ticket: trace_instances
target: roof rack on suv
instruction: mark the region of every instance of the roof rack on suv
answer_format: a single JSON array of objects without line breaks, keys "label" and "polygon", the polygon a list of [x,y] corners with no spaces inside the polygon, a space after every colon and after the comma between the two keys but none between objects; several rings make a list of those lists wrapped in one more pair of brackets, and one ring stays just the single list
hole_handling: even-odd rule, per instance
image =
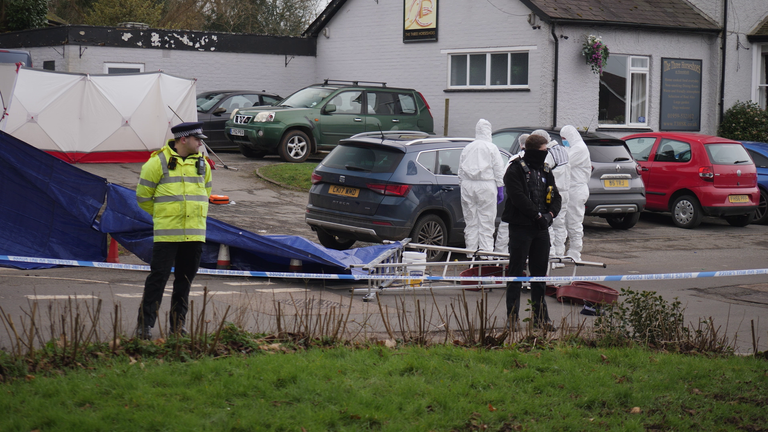
[{"label": "roof rack on suv", "polygon": [[382,87],[386,87],[386,82],[361,81],[341,80],[336,80],[326,79],[323,81],[323,85],[336,84],[343,84],[357,86],[361,84],[361,83],[371,85],[379,85]]},{"label": "roof rack on suv", "polygon": [[474,138],[458,137],[431,137],[433,138],[417,139],[404,144],[409,145],[426,143],[445,142],[470,142],[475,140]]},{"label": "roof rack on suv", "polygon": [[376,131],[364,132],[356,134],[349,138],[380,137],[386,139],[409,139],[426,138],[434,135],[421,131],[393,130],[386,131]]}]

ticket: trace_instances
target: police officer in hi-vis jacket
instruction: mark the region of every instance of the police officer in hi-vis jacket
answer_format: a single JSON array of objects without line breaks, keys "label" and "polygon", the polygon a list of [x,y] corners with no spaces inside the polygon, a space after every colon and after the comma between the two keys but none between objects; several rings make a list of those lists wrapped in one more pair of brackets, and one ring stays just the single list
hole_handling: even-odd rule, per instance
[{"label": "police officer in hi-vis jacket", "polygon": [[170,276],[171,269],[175,267],[170,313],[170,332],[184,335],[187,331],[185,325],[190,287],[198,269],[206,236],[206,221],[212,184],[211,169],[201,151],[202,139],[208,138],[202,133],[202,122],[188,122],[179,124],[171,128],[174,138],[159,150],[153,153],[142,168],[136,194],[138,205],[152,216],[154,227],[154,242],[149,274],[146,280],[138,317],[136,335],[143,339],[152,339],[151,330],[155,324],[166,284]]}]

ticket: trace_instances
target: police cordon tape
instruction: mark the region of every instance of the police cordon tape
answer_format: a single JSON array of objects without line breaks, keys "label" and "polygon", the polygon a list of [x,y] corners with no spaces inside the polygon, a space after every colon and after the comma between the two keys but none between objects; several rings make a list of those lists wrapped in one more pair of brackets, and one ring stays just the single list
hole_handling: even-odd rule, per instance
[{"label": "police cordon tape", "polygon": [[[705,278],[714,277],[726,277],[768,275],[768,269],[754,269],[677,273],[591,276],[506,277],[474,276],[430,276],[396,275],[364,275],[309,273],[275,272],[228,270],[219,270],[200,268],[197,274],[268,278],[347,280],[387,280],[418,279],[428,281],[463,281],[502,282],[515,281],[546,282],[562,282],[585,281],[595,282],[616,281],[644,281]],[[15,262],[35,263],[68,266],[145,271],[149,271],[151,267],[144,265],[136,265],[100,262],[39,258],[0,255],[0,260]]]}]

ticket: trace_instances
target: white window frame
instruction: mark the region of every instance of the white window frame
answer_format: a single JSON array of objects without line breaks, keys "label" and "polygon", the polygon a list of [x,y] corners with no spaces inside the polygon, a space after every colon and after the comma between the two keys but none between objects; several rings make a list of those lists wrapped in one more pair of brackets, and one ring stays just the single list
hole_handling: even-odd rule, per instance
[{"label": "white window frame", "polygon": [[119,68],[123,69],[128,68],[132,68],[139,69],[138,73],[144,73],[144,63],[119,63],[113,62],[109,63],[105,62],[104,65],[104,74],[109,74],[110,68]]},{"label": "white window frame", "polygon": [[[523,46],[519,47],[504,47],[479,49],[475,48],[463,49],[451,49],[441,50],[441,54],[447,54],[447,88],[455,90],[477,90],[475,89],[490,90],[521,89],[529,89],[530,81],[531,51],[535,50],[537,46]],[[523,53],[528,54],[528,71],[527,84],[507,85],[491,85],[487,84],[491,81],[491,54],[519,54]],[[470,66],[469,55],[486,55],[485,85],[451,85],[451,62],[452,56],[459,55],[467,56],[467,80],[470,80]],[[510,72],[511,62],[507,61],[507,77],[510,78]]]},{"label": "white window frame", "polygon": [[[640,127],[648,127],[649,121],[650,78],[651,62],[652,58],[650,56],[626,55],[620,55],[627,58],[626,80],[625,93],[628,96],[625,101],[625,122],[622,124],[598,123],[598,128],[617,128]],[[627,119],[631,119],[630,115],[631,111],[631,93],[632,73],[645,73],[645,86],[646,90],[645,99],[645,112],[646,114],[644,123],[634,122],[628,122]],[[641,58],[646,59],[647,67],[632,67],[632,58]]]},{"label": "white window frame", "polygon": [[[751,98],[753,102],[759,104],[762,109],[766,109],[768,106],[768,82],[768,72],[766,75],[766,82],[761,84],[761,70],[764,66],[764,61],[763,56],[768,54],[768,43],[752,43],[753,59],[752,84],[752,91]],[[764,96],[763,100],[761,102],[761,91]]]}]

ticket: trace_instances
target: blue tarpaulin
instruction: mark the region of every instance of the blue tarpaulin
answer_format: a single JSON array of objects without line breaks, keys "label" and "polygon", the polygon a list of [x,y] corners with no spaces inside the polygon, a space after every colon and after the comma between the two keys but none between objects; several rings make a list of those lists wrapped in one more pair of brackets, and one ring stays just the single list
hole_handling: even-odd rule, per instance
[{"label": "blue tarpaulin", "polygon": [[[92,228],[92,224],[103,204],[107,188],[107,180],[74,167],[63,161],[0,131],[0,233],[0,254],[47,258],[68,258],[89,261],[105,261],[107,254],[106,235]],[[11,263],[4,264],[24,268],[52,267],[50,265]]]},{"label": "blue tarpaulin", "polygon": [[[107,254],[107,233],[145,262],[150,262],[152,250],[152,221],[150,215],[138,207],[133,190],[109,183],[104,179],[77,168],[0,131],[0,168],[2,172],[2,183],[0,187],[0,255],[7,255],[87,261],[105,261]],[[211,268],[216,268],[220,244],[229,245],[230,261],[232,269],[255,271],[288,271],[291,259],[301,260],[303,272],[324,273],[350,273],[349,265],[368,263],[385,251],[400,245],[380,245],[343,251],[328,249],[299,236],[262,236],[233,226],[209,217],[207,223],[207,236],[201,266]],[[51,266],[33,263],[7,262],[0,261],[0,266],[11,266],[21,268],[40,268]],[[103,206],[104,210],[99,218],[99,212]]]}]

